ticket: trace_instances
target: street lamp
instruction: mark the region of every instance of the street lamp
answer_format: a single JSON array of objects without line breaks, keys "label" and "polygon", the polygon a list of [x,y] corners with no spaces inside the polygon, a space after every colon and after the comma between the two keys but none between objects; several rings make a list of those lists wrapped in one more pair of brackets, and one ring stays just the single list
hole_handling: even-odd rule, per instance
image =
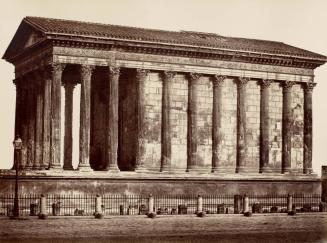
[{"label": "street lamp", "polygon": [[14,166],[16,174],[15,177],[15,190],[14,203],[13,218],[19,218],[19,207],[18,188],[18,180],[19,168],[21,160],[22,141],[18,134],[16,137],[13,143],[14,149]]}]

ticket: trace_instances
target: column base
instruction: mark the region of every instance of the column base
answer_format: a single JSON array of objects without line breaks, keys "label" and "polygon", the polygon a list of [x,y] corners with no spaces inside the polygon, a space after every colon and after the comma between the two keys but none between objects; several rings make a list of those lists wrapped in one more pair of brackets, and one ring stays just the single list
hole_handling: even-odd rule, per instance
[{"label": "column base", "polygon": [[236,167],[235,172],[236,173],[247,173],[247,168],[244,166],[238,166],[240,167]]},{"label": "column base", "polygon": [[64,164],[63,169],[64,170],[74,170],[73,166],[71,165],[67,165],[65,166]]},{"label": "column base", "polygon": [[120,170],[117,165],[111,165],[107,168],[105,168],[105,172],[106,171],[114,173],[120,172]]},{"label": "column base", "polygon": [[149,172],[149,170],[147,168],[143,167],[137,167],[139,168],[135,168],[135,172],[140,173],[145,172]]},{"label": "column base", "polygon": [[305,168],[307,169],[303,169],[303,174],[313,174],[313,169],[311,168]]},{"label": "column base", "polygon": [[186,172],[191,173],[208,173],[210,172],[210,168],[205,168],[197,166],[192,166],[188,168],[187,167]]},{"label": "column base", "polygon": [[83,172],[90,172],[94,170],[89,166],[91,165],[79,165],[77,170]]},{"label": "column base", "polygon": [[282,172],[280,173],[285,174],[291,174],[292,170],[291,168],[282,168]]},{"label": "column base", "polygon": [[172,168],[169,166],[164,166],[160,168],[160,172],[168,172],[166,173],[172,172]]},{"label": "column base", "polygon": [[233,167],[214,167],[213,169],[212,167],[211,173],[218,174],[228,174],[235,173],[235,168]]}]

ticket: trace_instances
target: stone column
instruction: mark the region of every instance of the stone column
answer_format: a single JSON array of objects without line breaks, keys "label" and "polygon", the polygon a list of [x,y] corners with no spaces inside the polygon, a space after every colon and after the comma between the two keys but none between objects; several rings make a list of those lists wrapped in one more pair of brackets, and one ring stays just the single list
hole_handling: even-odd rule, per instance
[{"label": "stone column", "polygon": [[69,82],[64,83],[65,93],[65,124],[64,145],[64,160],[63,169],[66,170],[73,170],[72,159],[73,138],[72,137],[72,129],[73,123],[72,125],[73,107],[73,92],[76,84],[68,81]]},{"label": "stone column", "polygon": [[161,138],[161,167],[160,172],[170,171],[171,167],[171,125],[170,118],[171,108],[170,110],[171,102],[171,95],[172,89],[171,87],[175,74],[174,72],[164,71],[162,74],[162,115]]},{"label": "stone column", "polygon": [[42,153],[43,133],[43,94],[42,90],[43,86],[42,82],[39,77],[39,75],[37,75],[35,82],[36,83],[35,87],[36,91],[36,113],[35,134],[35,159],[33,168],[36,169],[44,169],[42,158],[43,152]]},{"label": "stone column", "polygon": [[90,113],[91,83],[91,79],[92,73],[94,69],[94,66],[82,65],[81,68],[81,87],[80,110],[80,133],[79,156],[79,164],[78,169],[81,170],[87,170],[85,171],[91,170],[89,160],[90,138]]},{"label": "stone column", "polygon": [[35,106],[36,102],[35,91],[35,84],[32,76],[30,75],[29,74],[28,81],[28,100],[27,105],[28,113],[27,118],[28,116],[28,129],[27,150],[27,162],[26,169],[32,169],[34,165],[35,153]]},{"label": "stone column", "polygon": [[292,87],[294,83],[294,82],[289,81],[285,81],[282,85],[283,85],[283,104],[282,125],[282,173],[289,173],[291,170],[291,148],[292,126]]},{"label": "stone column", "polygon": [[27,153],[28,133],[28,86],[24,77],[22,80],[22,101],[21,120],[21,127],[22,125],[21,137],[23,145],[22,154],[22,168],[25,168],[27,165]]},{"label": "stone column", "polygon": [[141,69],[137,69],[136,77],[137,87],[137,138],[136,159],[136,166],[135,171],[146,171],[145,164],[145,138],[146,127],[145,120],[145,82],[147,75],[149,71],[147,70]]},{"label": "stone column", "polygon": [[237,82],[237,152],[236,173],[243,172],[245,171],[246,167],[246,152],[247,148],[246,139],[246,85],[250,79],[246,78],[240,77]]},{"label": "stone column", "polygon": [[21,122],[22,116],[21,118],[22,107],[21,107],[23,103],[22,100],[22,80],[17,78],[18,79],[14,79],[13,82],[16,87],[16,94],[15,113],[15,138],[17,135],[21,136]]},{"label": "stone column", "polygon": [[44,84],[43,91],[43,149],[42,164],[45,168],[49,168],[50,163],[51,143],[51,77],[50,73],[48,69],[44,70],[43,69],[42,76]]},{"label": "stone column", "polygon": [[54,63],[52,66],[52,71],[51,94],[51,155],[49,169],[61,169],[60,158],[60,154],[61,146],[60,148],[61,132],[61,91],[62,73],[65,67],[65,64],[58,63]]},{"label": "stone column", "polygon": [[303,137],[304,135],[303,152],[303,173],[306,174],[311,174],[312,172],[312,93],[314,86],[315,88],[316,83],[310,82],[304,84],[304,132]]},{"label": "stone column", "polygon": [[269,92],[269,87],[271,83],[271,80],[269,80],[263,79],[260,83],[261,87],[260,96],[260,167],[259,171],[260,173],[269,171],[268,167],[269,161]]},{"label": "stone column", "polygon": [[213,83],[213,99],[212,122],[212,172],[222,172],[220,167],[221,167],[222,144],[223,140],[222,133],[222,87],[223,83],[226,78],[225,76],[218,75],[214,75],[212,79]]},{"label": "stone column", "polygon": [[189,73],[187,78],[188,78],[188,102],[187,125],[187,172],[193,171],[198,169],[197,160],[197,146],[198,142],[197,135],[197,109],[198,111],[197,104],[197,83],[200,78],[200,74],[196,73]]},{"label": "stone column", "polygon": [[109,91],[108,108],[109,114],[108,118],[107,141],[108,164],[106,169],[110,171],[115,172],[119,171],[117,158],[118,154],[118,127],[119,113],[118,115],[119,107],[119,82],[120,68],[113,66],[109,68],[109,75],[108,79],[109,83]]}]

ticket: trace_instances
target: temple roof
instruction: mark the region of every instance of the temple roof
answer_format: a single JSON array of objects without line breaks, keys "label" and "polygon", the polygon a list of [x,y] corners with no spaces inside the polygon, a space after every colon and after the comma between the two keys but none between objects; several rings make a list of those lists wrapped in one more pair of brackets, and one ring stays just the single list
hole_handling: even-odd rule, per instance
[{"label": "temple roof", "polygon": [[[25,17],[22,22],[29,25],[46,35],[66,35],[71,36],[92,38],[97,39],[118,40],[131,41],[145,43],[167,44],[173,46],[184,46],[198,48],[215,49],[242,52],[265,54],[276,56],[303,58],[326,62],[327,60],[325,56],[309,51],[286,44],[281,42],[253,39],[231,37],[227,37],[212,33],[208,33],[187,31],[171,31],[131,27],[115,25],[95,23],[68,20],[37,17]],[[3,58],[7,59],[8,49]]]}]

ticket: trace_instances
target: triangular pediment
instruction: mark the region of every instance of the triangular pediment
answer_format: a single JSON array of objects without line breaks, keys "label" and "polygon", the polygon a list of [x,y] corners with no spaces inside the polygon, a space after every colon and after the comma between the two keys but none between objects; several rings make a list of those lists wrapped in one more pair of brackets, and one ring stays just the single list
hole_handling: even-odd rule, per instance
[{"label": "triangular pediment", "polygon": [[23,20],[17,30],[6,51],[4,55],[3,54],[3,59],[5,59],[10,62],[14,57],[22,53],[27,49],[38,43],[43,40],[44,40],[44,36],[43,32],[32,26],[28,23],[27,23]]}]

